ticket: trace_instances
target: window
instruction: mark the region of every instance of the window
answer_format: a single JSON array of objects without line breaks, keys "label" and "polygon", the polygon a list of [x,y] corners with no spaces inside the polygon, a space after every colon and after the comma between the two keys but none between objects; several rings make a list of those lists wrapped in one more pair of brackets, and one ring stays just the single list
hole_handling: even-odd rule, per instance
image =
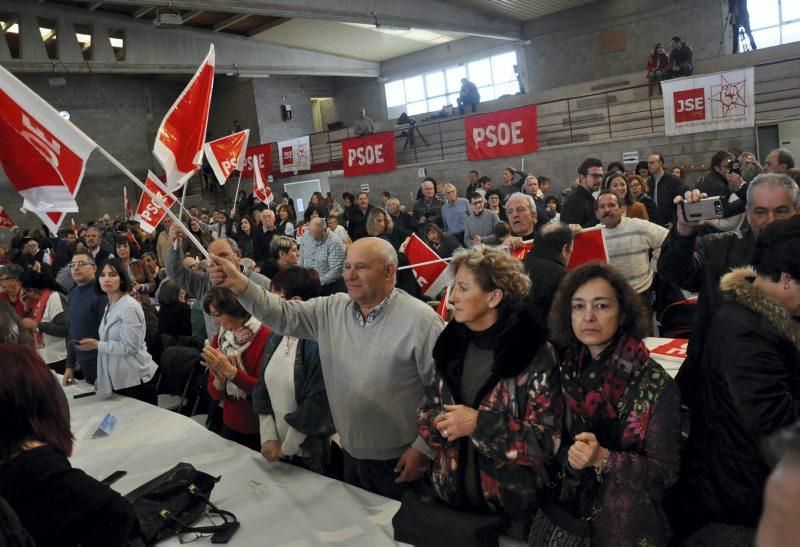
[{"label": "window", "polygon": [[18,15],[4,12],[0,12],[0,33],[6,41],[12,59],[19,59],[21,54],[20,50],[19,31]]},{"label": "window", "polygon": [[[750,18],[750,26],[757,48],[768,47],[800,41],[800,3],[796,0],[747,0],[747,5]],[[749,39],[740,35],[740,50],[744,50],[745,47],[749,48]]]},{"label": "window", "polygon": [[80,24],[74,24],[75,32],[75,36],[82,53],[84,60],[88,61],[92,61],[92,28],[90,25]]},{"label": "window", "polygon": [[411,116],[440,111],[447,104],[456,106],[461,87],[461,78],[467,78],[477,86],[483,102],[519,92],[519,85],[514,68],[517,62],[515,51],[510,52],[475,60],[463,65],[450,67],[425,73],[421,75],[391,82],[385,84],[386,101],[390,117],[398,117],[403,111]]},{"label": "window", "polygon": [[118,29],[111,29],[107,31],[110,44],[114,52],[117,61],[126,61],[125,35],[125,31]]},{"label": "window", "polygon": [[58,60],[58,49],[57,20],[38,18],[39,29],[41,38],[43,42],[49,59],[54,60]]}]

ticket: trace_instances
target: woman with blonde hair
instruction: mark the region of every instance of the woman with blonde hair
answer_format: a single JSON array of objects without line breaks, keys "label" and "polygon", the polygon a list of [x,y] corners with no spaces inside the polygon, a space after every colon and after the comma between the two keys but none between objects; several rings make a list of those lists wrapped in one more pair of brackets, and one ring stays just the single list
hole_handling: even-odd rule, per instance
[{"label": "woman with blonde hair", "polygon": [[388,241],[397,251],[403,242],[412,234],[395,226],[391,216],[387,212],[380,208],[374,207],[369,212],[366,222],[366,231],[369,236],[374,237]]},{"label": "woman with blonde hair", "polygon": [[436,497],[449,506],[473,512],[506,517],[511,527],[505,532],[521,538],[538,506],[538,494],[548,481],[544,465],[555,455],[559,445],[562,424],[563,404],[555,353],[546,339],[546,328],[523,304],[532,284],[520,263],[501,250],[479,245],[455,254],[449,268],[454,280],[448,301],[455,307],[453,319],[438,338],[433,351],[435,363],[434,392],[428,394],[417,415],[418,433],[434,452],[431,477]]}]

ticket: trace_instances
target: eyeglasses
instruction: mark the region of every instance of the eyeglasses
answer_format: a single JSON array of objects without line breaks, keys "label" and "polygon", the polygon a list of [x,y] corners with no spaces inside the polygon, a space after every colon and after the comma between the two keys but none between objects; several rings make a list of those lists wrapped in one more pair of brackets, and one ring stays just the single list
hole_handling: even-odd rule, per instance
[{"label": "eyeglasses", "polygon": [[589,177],[598,178],[602,178],[604,174],[600,173],[589,173],[585,176]]},{"label": "eyeglasses", "polygon": [[223,314],[221,314],[217,312],[209,312],[209,315],[214,318],[218,318]]},{"label": "eyeglasses", "polygon": [[92,262],[79,261],[75,262],[72,262],[68,263],[69,268],[77,268],[75,267],[81,268],[90,265],[96,265]]}]

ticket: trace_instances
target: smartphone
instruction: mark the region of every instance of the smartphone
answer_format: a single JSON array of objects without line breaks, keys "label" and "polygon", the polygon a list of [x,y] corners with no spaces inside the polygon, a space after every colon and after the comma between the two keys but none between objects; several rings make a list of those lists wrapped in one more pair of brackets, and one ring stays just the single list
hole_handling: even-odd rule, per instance
[{"label": "smartphone", "polygon": [[118,470],[114,472],[110,475],[104,479],[100,481],[102,483],[106,485],[110,485],[114,483],[126,475],[127,475],[127,471]]},{"label": "smartphone", "polygon": [[722,202],[719,196],[712,196],[693,203],[681,202],[684,219],[688,222],[695,222],[703,220],[723,219],[723,211]]}]

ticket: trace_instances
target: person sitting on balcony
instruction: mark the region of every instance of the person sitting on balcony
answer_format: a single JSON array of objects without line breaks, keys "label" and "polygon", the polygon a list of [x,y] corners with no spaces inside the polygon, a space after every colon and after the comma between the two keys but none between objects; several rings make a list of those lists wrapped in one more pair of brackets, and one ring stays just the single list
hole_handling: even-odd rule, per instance
[{"label": "person sitting on balcony", "polygon": [[691,75],[693,71],[693,52],[691,48],[676,35],[671,41],[672,50],[669,56],[669,66],[663,75],[663,79],[669,79],[678,77]]},{"label": "person sitting on balcony", "polygon": [[459,110],[459,114],[461,115],[465,114],[464,105],[471,105],[473,114],[476,110],[477,105],[480,101],[480,95],[476,85],[466,78],[462,78],[461,81],[462,84],[457,102]]},{"label": "person sitting on balcony", "polygon": [[358,136],[369,135],[374,133],[374,128],[373,121],[368,117],[366,117],[366,112],[364,106],[359,109],[358,117],[354,123],[354,133]]},{"label": "person sitting on balcony", "polygon": [[647,73],[646,78],[649,82],[649,96],[652,96],[654,87],[658,84],[659,94],[662,94],[660,83],[664,76],[664,72],[669,68],[669,58],[664,49],[662,43],[656,43],[653,50],[648,57],[647,66]]}]

